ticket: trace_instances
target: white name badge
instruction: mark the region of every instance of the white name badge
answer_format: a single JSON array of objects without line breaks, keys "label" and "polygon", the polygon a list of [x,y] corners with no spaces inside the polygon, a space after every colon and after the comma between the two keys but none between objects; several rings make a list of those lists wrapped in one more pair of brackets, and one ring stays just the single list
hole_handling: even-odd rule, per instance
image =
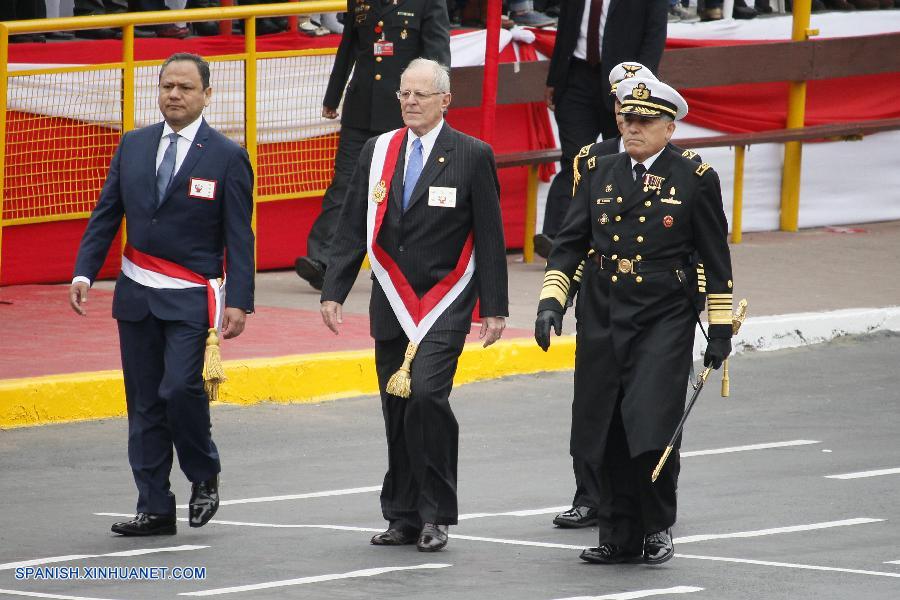
[{"label": "white name badge", "polygon": [[216,186],[217,181],[195,178],[191,178],[189,185],[189,196],[191,197],[211,200],[215,198]]},{"label": "white name badge", "polygon": [[428,202],[429,206],[443,207],[448,208],[456,206],[456,188],[448,187],[437,187],[433,186],[429,188],[429,197]]}]

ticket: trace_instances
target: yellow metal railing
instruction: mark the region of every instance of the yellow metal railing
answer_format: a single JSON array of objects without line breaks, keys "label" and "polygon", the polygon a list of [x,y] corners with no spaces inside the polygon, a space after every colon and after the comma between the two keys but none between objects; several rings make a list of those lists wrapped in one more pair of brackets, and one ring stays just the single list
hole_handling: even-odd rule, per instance
[{"label": "yellow metal railing", "polygon": [[[119,135],[136,127],[140,116],[152,123],[161,118],[155,108],[155,91],[150,95],[146,83],[163,60],[135,61],[134,26],[186,22],[244,20],[244,48],[242,53],[204,57],[223,71],[240,64],[242,82],[231,82],[240,93],[233,102],[231,130],[226,133],[246,147],[256,176],[253,225],[255,231],[256,203],[321,195],[330,179],[330,165],[337,141],[337,123],[309,126],[308,131],[315,132],[311,148],[302,147],[306,137],[273,135],[272,151],[261,156],[259,123],[261,94],[260,67],[283,63],[293,67],[292,61],[313,61],[318,70],[313,76],[327,76],[335,49],[322,49],[264,52],[257,51],[256,18],[345,11],[347,3],[340,0],[320,0],[235,7],[129,13],[111,15],[0,22],[0,249],[4,226],[87,218],[94,206]],[[117,27],[122,31],[121,60],[84,66],[66,65],[53,68],[9,70],[9,36],[18,34]],[[31,118],[44,120],[43,129],[30,128],[28,110],[13,105],[18,99],[35,105],[39,99],[9,95],[14,92],[22,96],[35,90],[34,78],[48,78],[49,89],[60,84],[52,78],[65,76],[90,77],[100,72],[111,79],[99,82],[105,93],[116,94],[114,113],[85,123],[59,106],[55,115],[33,114]],[[30,196],[41,196],[30,188],[16,190],[22,201],[13,207],[8,186],[11,166],[18,181],[29,179],[27,167],[55,169],[56,184],[38,170],[33,186],[49,186],[70,200],[54,204],[52,196],[36,207],[24,208]],[[302,83],[304,69],[294,68],[291,73],[297,80],[297,103],[319,115],[324,91]],[[17,119],[17,146],[23,154],[36,155],[35,148],[45,143],[54,159],[36,157],[31,164],[10,164],[11,119]],[[95,174],[76,182],[66,162],[93,161]],[[64,148],[66,134],[85,141],[89,148]],[[292,129],[293,114],[291,118],[271,119],[284,130]],[[266,181],[282,178],[286,182],[260,186],[260,176],[272,171]],[[311,166],[291,159],[291,152],[310,157]],[[80,95],[76,89],[69,97],[76,98]],[[278,152],[289,157],[279,161]],[[214,93],[213,114],[217,107]],[[214,91],[219,90],[214,76]],[[11,91],[11,82],[19,86]]]}]

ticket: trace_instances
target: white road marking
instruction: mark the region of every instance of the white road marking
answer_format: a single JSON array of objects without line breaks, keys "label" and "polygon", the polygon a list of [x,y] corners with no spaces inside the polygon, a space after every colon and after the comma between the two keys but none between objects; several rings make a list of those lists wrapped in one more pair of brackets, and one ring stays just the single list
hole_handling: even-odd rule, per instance
[{"label": "white road marking", "polygon": [[540,509],[521,510],[515,511],[489,513],[485,512],[481,513],[475,513],[459,515],[458,520],[464,520],[488,517],[509,516],[514,516],[518,517],[551,514],[562,512],[571,508],[571,506],[559,506],[557,507],[551,507]]},{"label": "white road marking", "polygon": [[835,527],[848,526],[880,522],[885,519],[857,518],[844,520],[816,523],[812,524],[791,526],[731,533],[723,534],[711,534],[686,536],[681,538],[675,538],[673,542],[682,544],[717,539],[742,538],[757,537],[776,534],[823,529]]},{"label": "white road marking", "polygon": [[[67,555],[34,559],[30,560],[0,564],[0,571],[24,567],[86,559],[87,558],[110,557],[133,556],[163,552],[172,552],[196,550],[207,548],[210,546],[186,545],[157,548],[140,549],[101,554]],[[122,516],[120,515],[106,515],[109,516]]]},{"label": "white road marking", "polygon": [[893,561],[887,561],[883,564],[895,564],[900,565],[900,560],[897,560]]},{"label": "white road marking", "polygon": [[[337,496],[348,495],[381,491],[382,485],[374,486],[323,491],[297,494],[261,497],[241,499],[224,500],[220,501],[220,506],[228,505],[273,502]],[[177,505],[177,508],[188,508],[188,504]]]},{"label": "white road marking", "polygon": [[888,468],[883,469],[859,472],[825,476],[827,478],[844,480],[849,479],[853,479],[873,477],[885,475],[889,475],[900,474],[900,468]]},{"label": "white road marking", "polygon": [[111,600],[98,598],[74,596],[54,594],[13,590],[4,589],[0,589],[0,595],[8,595],[28,597],[53,599],[62,600]]},{"label": "white road marking", "polygon": [[711,455],[748,451],[777,448],[798,446],[822,443],[820,441],[808,440],[791,440],[793,441],[765,443],[705,450],[681,452],[680,457],[687,457]]},{"label": "white road marking", "polygon": [[391,572],[424,569],[439,569],[453,566],[445,563],[427,563],[420,565],[376,568],[359,570],[343,573],[314,576],[255,584],[180,593],[179,595],[190,596],[210,596],[273,588],[309,584],[335,580],[374,576]]},{"label": "white road marking", "polygon": [[723,557],[707,556],[687,555],[676,552],[676,557],[688,559],[692,559],[722,562],[738,563],[807,570],[837,572],[888,577],[896,578],[900,578],[900,573],[883,572],[875,571],[822,566],[766,561]]},{"label": "white road marking", "polygon": [[704,588],[689,586],[676,586],[676,587],[661,589],[653,589],[619,593],[615,594],[599,596],[582,596],[565,598],[560,600],[634,600],[653,596],[690,593],[704,590]]}]

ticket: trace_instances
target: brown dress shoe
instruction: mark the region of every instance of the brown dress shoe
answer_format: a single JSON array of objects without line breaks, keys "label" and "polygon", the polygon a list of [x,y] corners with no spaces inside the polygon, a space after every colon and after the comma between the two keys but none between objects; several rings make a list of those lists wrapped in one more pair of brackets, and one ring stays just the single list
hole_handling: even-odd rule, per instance
[{"label": "brown dress shoe", "polygon": [[411,545],[417,541],[417,534],[413,531],[394,528],[390,528],[383,532],[375,535],[369,540],[372,545],[394,546],[405,545]]},{"label": "brown dress shoe", "polygon": [[418,551],[423,552],[434,552],[442,550],[447,544],[448,540],[448,525],[437,525],[429,523],[425,523],[416,543]]},{"label": "brown dress shoe", "polygon": [[701,21],[705,21],[723,20],[723,11],[721,7],[715,7],[713,8],[704,9],[701,14]]}]

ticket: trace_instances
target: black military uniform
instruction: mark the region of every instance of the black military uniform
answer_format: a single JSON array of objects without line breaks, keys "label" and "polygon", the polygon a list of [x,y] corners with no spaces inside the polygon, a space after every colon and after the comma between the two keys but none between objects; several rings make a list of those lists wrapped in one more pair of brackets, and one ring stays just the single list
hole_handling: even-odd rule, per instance
[{"label": "black military uniform", "polygon": [[[586,453],[574,447],[575,441],[575,429],[581,425],[573,419],[572,428],[571,450],[576,487],[572,503],[574,509],[582,509],[577,518],[586,525],[594,525],[596,511],[608,506],[609,492],[602,487],[602,477],[596,465],[592,465],[582,458]],[[582,283],[587,286],[592,285],[591,279],[596,276],[597,270],[589,267],[588,261],[592,260],[589,256],[577,269],[570,285],[567,304],[571,305],[579,301],[577,297]],[[615,155],[621,152],[621,136],[588,145],[589,156],[600,157]],[[695,305],[698,311],[703,311],[706,296],[704,266],[698,262],[696,266],[697,285],[689,294],[694,297]],[[666,148],[698,164],[702,163],[702,159],[698,153],[692,150],[683,150],[670,142]],[[558,516],[554,523],[565,527],[584,526],[573,518],[562,519]]]},{"label": "black military uniform", "polygon": [[[341,42],[338,49],[323,103],[326,108],[337,109],[344,94],[339,143],[336,156],[334,177],[323,198],[321,213],[312,226],[307,242],[307,257],[300,257],[295,266],[297,272],[317,289],[321,287],[331,241],[354,168],[364,144],[371,137],[404,126],[395,93],[399,88],[401,74],[414,58],[428,58],[450,67],[449,24],[446,0],[348,0],[348,10]],[[354,75],[343,93],[352,70]]]},{"label": "black military uniform", "polygon": [[[570,283],[587,251],[595,251],[585,268],[594,272],[583,280],[577,310],[577,341],[571,453],[599,472],[601,488],[608,494],[608,504],[598,511],[601,548],[612,545],[614,555],[581,556],[591,562],[620,562],[637,558],[642,546],[647,559],[647,538],[665,531],[669,548],[662,561],[671,557],[671,541],[668,530],[675,521],[677,479],[680,465],[677,451],[670,457],[658,480],[652,484],[649,477],[683,412],[697,314],[692,300],[699,283],[695,258],[698,254],[705,266],[710,338],[731,338],[732,279],[727,229],[718,177],[708,164],[698,164],[665,147],[656,155],[645,174],[635,179],[629,153],[600,157],[592,144],[581,149],[574,166],[575,194],[548,261],[538,312],[563,312]],[[641,80],[641,99],[631,99],[630,109],[643,116],[660,116],[655,106],[669,108],[648,92],[669,87],[647,80]]]}]

